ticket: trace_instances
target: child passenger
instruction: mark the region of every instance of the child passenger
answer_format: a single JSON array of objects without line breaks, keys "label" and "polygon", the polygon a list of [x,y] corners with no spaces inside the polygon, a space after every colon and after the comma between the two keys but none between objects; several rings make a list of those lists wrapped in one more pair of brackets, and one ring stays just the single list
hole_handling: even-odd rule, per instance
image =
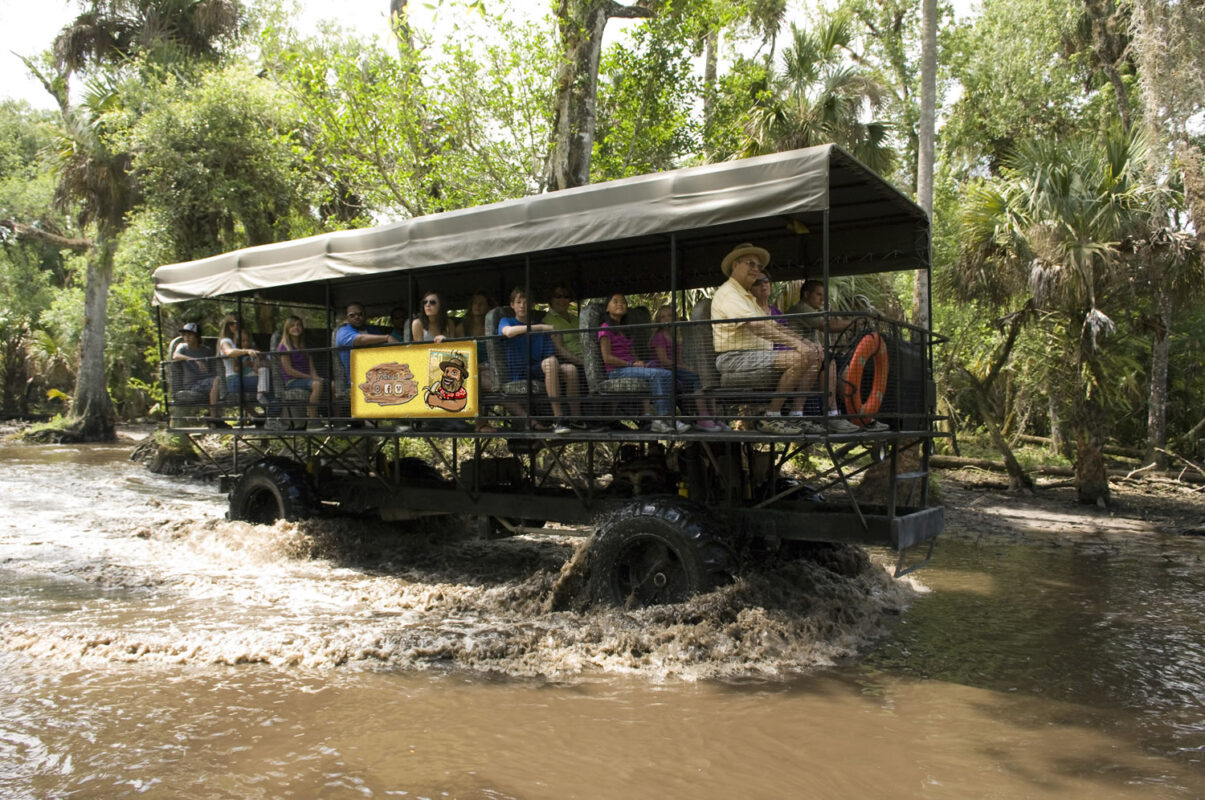
[{"label": "child passenger", "polygon": [[298,316],[290,316],[285,320],[278,351],[286,354],[280,359],[281,370],[284,376],[286,390],[297,389],[308,390],[310,394],[307,407],[307,416],[311,419],[317,419],[318,404],[322,396],[325,382],[318,374],[313,361],[309,354],[304,352],[303,323]]},{"label": "child passenger", "polygon": [[[267,386],[260,387],[259,362],[259,352],[253,347],[254,343],[249,332],[242,329],[238,317],[234,314],[227,314],[223,320],[218,345],[218,350],[223,359],[225,374],[225,389],[227,394],[235,398],[237,402],[242,402],[247,394],[254,396],[261,395],[267,391]],[[217,385],[216,382],[211,395],[211,405],[217,406]],[[266,397],[257,397],[260,404],[266,404]]]},{"label": "child passenger", "polygon": [[606,307],[606,318],[598,335],[601,352],[606,371],[612,377],[630,377],[648,381],[652,392],[654,408],[658,418],[651,423],[650,430],[655,433],[685,432],[690,429],[690,425],[680,420],[669,422],[672,415],[672,389],[673,373],[667,369],[651,366],[636,357],[632,339],[617,328],[623,323],[629,309],[625,295],[616,293],[609,298]]},{"label": "child passenger", "polygon": [[656,328],[650,342],[654,357],[649,365],[670,370],[674,374],[678,387],[682,392],[693,395],[699,415],[697,425],[701,430],[713,432],[730,430],[728,426],[715,419],[716,413],[714,401],[702,393],[700,377],[697,372],[681,366],[684,349],[680,336],[672,335],[670,325],[673,320],[673,311],[670,305],[662,305],[658,310],[656,320],[660,327]]},{"label": "child passenger", "polygon": [[[572,429],[563,418],[562,384],[570,398],[571,410],[578,419],[573,421],[574,426],[585,427],[580,420],[580,409],[577,402],[579,386],[576,366],[562,363],[557,358],[549,333],[555,329],[548,324],[531,324],[531,342],[528,342],[528,322],[531,312],[528,295],[523,287],[516,287],[511,294],[511,306],[516,316],[501,319],[497,333],[507,338],[503,341],[510,381],[543,378],[546,392],[556,418],[553,430],[557,435],[570,433]],[[536,430],[546,429],[539,422],[532,422]]]}]

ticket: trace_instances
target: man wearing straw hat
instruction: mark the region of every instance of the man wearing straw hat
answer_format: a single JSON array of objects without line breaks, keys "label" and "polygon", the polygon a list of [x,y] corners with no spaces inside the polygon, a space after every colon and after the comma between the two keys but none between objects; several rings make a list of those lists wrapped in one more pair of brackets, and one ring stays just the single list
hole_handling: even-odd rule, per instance
[{"label": "man wearing straw hat", "polygon": [[[716,369],[722,373],[766,370],[780,373],[775,392],[757,426],[760,432],[785,435],[821,432],[822,428],[802,419],[803,393],[814,389],[823,359],[823,349],[814,343],[806,341],[788,328],[769,320],[754,319],[746,322],[713,325],[713,342],[716,353]],[[764,249],[745,242],[736,247],[722,259],[721,269],[728,280],[716,290],[711,307],[711,320],[755,318],[766,316],[750,290],[769,264],[771,255]],[[831,415],[825,427],[835,433],[854,433],[861,429],[846,420]],[[793,417],[782,417],[787,394],[798,394],[792,401]],[[837,413],[833,386],[829,386],[830,414]],[[785,349],[775,350],[775,344],[784,345]]]}]

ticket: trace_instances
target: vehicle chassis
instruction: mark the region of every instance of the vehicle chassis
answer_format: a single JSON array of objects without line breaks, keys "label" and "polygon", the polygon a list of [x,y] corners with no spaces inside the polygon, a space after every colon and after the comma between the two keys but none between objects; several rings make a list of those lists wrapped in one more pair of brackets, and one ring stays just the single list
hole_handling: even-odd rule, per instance
[{"label": "vehicle chassis", "polygon": [[[897,552],[896,577],[926,564],[944,519],[941,506],[929,506],[925,471],[899,472],[900,455],[912,451],[923,464],[932,439],[904,431],[804,437],[783,442],[782,437],[741,434],[736,442],[698,434],[677,435],[668,445],[660,436],[633,431],[617,442],[612,433],[582,433],[560,438],[521,430],[499,434],[429,432],[423,434],[371,427],[363,429],[266,434],[256,429],[233,431],[234,467],[222,480],[222,491],[233,491],[245,466],[263,459],[284,459],[305,467],[316,513],[325,508],[395,520],[454,513],[470,516],[485,534],[532,532],[546,521],[573,526],[589,526],[631,501],[654,496],[662,504],[694,505],[706,509],[735,542],[758,539],[774,548],[787,541],[836,542],[893,549]],[[887,497],[877,505],[859,502],[854,480],[885,460],[890,463]],[[784,477],[783,472],[796,458],[819,455],[822,464],[804,482]],[[208,459],[214,443],[210,432],[181,430]],[[414,455],[404,455],[403,442],[420,443],[436,470],[423,469]],[[899,488],[912,480],[921,488],[916,506],[901,505]],[[928,541],[928,551],[920,561],[906,565],[906,551]],[[829,493],[841,494],[843,502],[825,502]]]}]

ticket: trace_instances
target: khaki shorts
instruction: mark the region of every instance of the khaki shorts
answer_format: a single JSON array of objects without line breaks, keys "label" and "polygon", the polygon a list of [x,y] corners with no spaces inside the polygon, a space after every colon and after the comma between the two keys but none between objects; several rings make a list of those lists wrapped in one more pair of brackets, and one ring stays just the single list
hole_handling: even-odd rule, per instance
[{"label": "khaki shorts", "polygon": [[763,350],[736,350],[719,353],[716,358],[716,368],[721,373],[744,372],[777,369],[776,364],[779,351],[767,349]]}]

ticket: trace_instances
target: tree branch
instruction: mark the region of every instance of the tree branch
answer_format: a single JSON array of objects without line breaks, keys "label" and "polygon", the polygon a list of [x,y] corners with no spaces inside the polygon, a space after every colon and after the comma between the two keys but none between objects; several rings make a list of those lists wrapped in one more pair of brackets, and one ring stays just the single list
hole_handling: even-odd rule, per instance
[{"label": "tree branch", "polygon": [[1205,476],[1205,468],[1178,454],[1162,448],[1154,448],[1156,450],[1172,457],[1180,460],[1197,471],[1203,476]]},{"label": "tree branch", "polygon": [[19,241],[46,244],[62,249],[67,249],[77,252],[84,252],[90,249],[94,243],[88,239],[69,238],[23,223],[9,219],[0,219],[0,230],[11,231]]},{"label": "tree branch", "polygon": [[630,6],[624,6],[616,2],[612,2],[608,11],[608,17],[631,19],[636,18],[650,18],[655,16],[655,10],[651,8],[649,0],[638,0],[637,4]]}]

